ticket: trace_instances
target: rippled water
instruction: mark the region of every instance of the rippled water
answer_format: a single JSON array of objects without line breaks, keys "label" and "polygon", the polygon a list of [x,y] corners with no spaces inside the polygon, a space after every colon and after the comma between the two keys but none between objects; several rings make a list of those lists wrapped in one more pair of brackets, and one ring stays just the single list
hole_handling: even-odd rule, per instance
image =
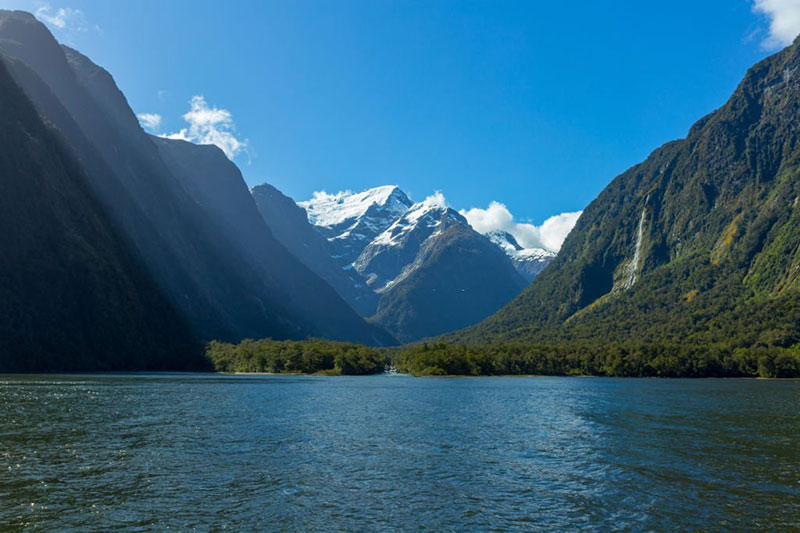
[{"label": "rippled water", "polygon": [[740,380],[627,380],[568,378],[417,379],[405,377],[309,378],[297,377],[186,375],[97,375],[89,376],[0,376],[0,525],[72,529],[147,528],[316,529],[572,529],[666,529],[683,528],[783,529],[800,527],[800,382]]}]

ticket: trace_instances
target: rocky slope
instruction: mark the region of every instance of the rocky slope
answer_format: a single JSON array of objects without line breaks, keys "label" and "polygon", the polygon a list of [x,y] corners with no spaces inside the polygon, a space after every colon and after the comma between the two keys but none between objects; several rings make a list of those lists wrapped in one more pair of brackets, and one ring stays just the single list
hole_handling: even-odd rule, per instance
[{"label": "rocky slope", "polygon": [[407,266],[412,265],[417,257],[423,244],[430,239],[437,237],[446,226],[456,224],[468,227],[466,220],[456,211],[446,206],[443,197],[434,195],[421,202],[412,205],[396,220],[382,232],[375,237],[362,251],[353,264],[355,270],[363,276],[370,287],[379,292],[383,291],[393,284]]},{"label": "rocky slope", "polygon": [[199,146],[185,141],[152,137],[169,169],[213,224],[224,234],[228,243],[239,256],[241,269],[249,263],[254,273],[251,287],[255,290],[262,289],[273,298],[268,301],[271,314],[282,317],[286,323],[303,327],[291,336],[299,339],[310,335],[339,340],[360,338],[368,344],[391,344],[395,341],[379,328],[365,324],[345,303],[335,291],[301,259],[289,252],[265,221],[270,213],[256,204],[255,198],[248,189],[239,170],[218,147],[209,145]]},{"label": "rocky slope", "polygon": [[363,316],[371,316],[376,310],[378,297],[376,293],[367,287],[365,280],[352,268],[344,269],[332,258],[335,254],[330,243],[309,223],[306,212],[291,199],[269,184],[264,184],[252,188],[251,192],[262,217],[274,236],[294,255],[314,272],[330,284],[347,303]]}]

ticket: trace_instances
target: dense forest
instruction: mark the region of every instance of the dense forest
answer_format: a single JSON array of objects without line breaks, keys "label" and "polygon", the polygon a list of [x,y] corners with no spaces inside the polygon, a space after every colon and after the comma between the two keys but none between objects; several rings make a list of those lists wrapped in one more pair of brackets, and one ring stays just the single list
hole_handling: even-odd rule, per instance
[{"label": "dense forest", "polygon": [[749,349],[732,349],[722,346],[651,345],[645,344],[614,344],[552,345],[496,344],[484,346],[438,344],[411,347],[399,351],[393,360],[400,371],[416,375],[581,375],[623,377],[760,377],[777,378],[800,377],[800,345],[790,348],[764,347]]},{"label": "dense forest", "polygon": [[207,345],[206,354],[217,372],[284,373],[321,373],[329,375],[360,375],[382,373],[388,364],[387,355],[379,349],[350,343],[313,339],[302,341],[278,341],[269,339],[257,340],[246,339],[240,343],[234,344],[212,341]]},{"label": "dense forest", "polygon": [[709,345],[606,344],[542,345],[513,344],[471,345],[435,343],[393,348],[374,348],[352,344],[320,340],[296,341],[246,340],[239,344],[212,342],[207,346],[207,355],[218,372],[320,373],[328,375],[359,375],[381,373],[390,365],[402,372],[418,376],[466,375],[570,375],[628,377],[750,377],[781,378],[800,377],[800,344],[787,348],[764,346],[749,348],[733,348],[727,345]]}]

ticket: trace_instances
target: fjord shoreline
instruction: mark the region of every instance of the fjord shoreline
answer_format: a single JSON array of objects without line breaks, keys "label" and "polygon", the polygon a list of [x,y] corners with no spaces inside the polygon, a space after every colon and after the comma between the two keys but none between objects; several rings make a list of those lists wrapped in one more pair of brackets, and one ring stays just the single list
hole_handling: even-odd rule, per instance
[{"label": "fjord shoreline", "polygon": [[628,345],[617,344],[597,345],[547,345],[503,344],[476,346],[438,343],[389,348],[380,348],[314,339],[303,341],[247,340],[237,344],[212,342],[207,345],[206,356],[216,372],[243,373],[354,375],[381,374],[390,366],[399,372],[416,376],[598,376],[602,377],[729,378],[800,378],[800,352],[795,348],[756,347],[748,348],[724,346]]}]

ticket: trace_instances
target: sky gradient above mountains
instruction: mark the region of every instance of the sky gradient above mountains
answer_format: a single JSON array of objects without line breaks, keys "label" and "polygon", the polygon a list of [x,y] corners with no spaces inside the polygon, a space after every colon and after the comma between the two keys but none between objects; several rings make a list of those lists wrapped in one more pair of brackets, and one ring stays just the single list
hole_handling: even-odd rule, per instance
[{"label": "sky gradient above mountains", "polygon": [[234,10],[212,1],[138,2],[134,5],[90,0],[45,3],[29,0],[0,0],[0,7],[36,11],[62,41],[73,44],[112,72],[134,109],[153,132],[220,144],[238,162],[251,186],[268,180],[294,199],[309,198],[314,191],[362,190],[380,183],[398,183],[417,201],[439,188],[456,209],[487,208],[492,200],[504,204],[517,221],[541,224],[554,214],[580,211],[612,177],[643,158],[666,139],[684,137],[693,120],[724,103],[748,67],[799,32],[797,0],[671,2],[669,8],[640,2],[609,5],[457,2],[346,2],[242,3]]}]

